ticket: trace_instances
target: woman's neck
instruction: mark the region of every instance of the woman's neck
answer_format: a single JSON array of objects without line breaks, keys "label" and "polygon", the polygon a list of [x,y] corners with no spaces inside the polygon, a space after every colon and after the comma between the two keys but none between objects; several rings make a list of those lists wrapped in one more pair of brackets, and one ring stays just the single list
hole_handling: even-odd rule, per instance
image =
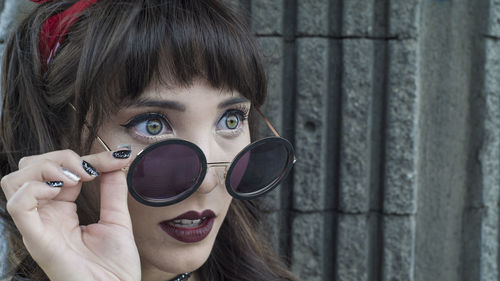
[{"label": "woman's neck", "polygon": [[155,270],[151,271],[144,271],[144,269],[143,268],[142,276],[141,280],[144,281],[194,281],[198,281],[200,280],[198,272],[190,272],[188,278],[181,279],[182,274],[173,274]]}]

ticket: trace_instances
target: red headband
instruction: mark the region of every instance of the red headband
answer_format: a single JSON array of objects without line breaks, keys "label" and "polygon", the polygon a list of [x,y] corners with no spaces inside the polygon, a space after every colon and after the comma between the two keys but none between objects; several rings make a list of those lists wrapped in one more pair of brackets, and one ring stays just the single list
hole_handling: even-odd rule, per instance
[{"label": "red headband", "polygon": [[[57,50],[72,24],[77,20],[80,13],[98,1],[96,0],[80,0],[64,11],[58,14],[52,16],[44,23],[40,34],[39,45],[40,57],[41,55],[42,68],[45,69],[57,51]],[[52,1],[50,0],[29,0],[31,1],[40,4]]]}]

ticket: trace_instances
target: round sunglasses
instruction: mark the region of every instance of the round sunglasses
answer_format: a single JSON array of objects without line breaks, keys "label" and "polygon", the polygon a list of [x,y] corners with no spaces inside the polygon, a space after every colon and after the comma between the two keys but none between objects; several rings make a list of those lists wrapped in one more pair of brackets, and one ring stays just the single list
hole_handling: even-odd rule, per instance
[{"label": "round sunglasses", "polygon": [[[293,148],[289,141],[281,137],[261,111],[256,110],[266,123],[275,136],[262,139],[248,145],[236,155],[231,162],[218,162],[208,163],[201,149],[193,143],[180,139],[169,139],[152,144],[140,152],[130,165],[127,174],[127,182],[129,193],[139,202],[146,205],[158,207],[171,205],[179,202],[187,198],[197,190],[205,178],[208,168],[213,167],[225,167],[225,185],[229,194],[235,198],[243,200],[254,199],[274,189],[288,174],[296,161]],[[111,151],[107,144],[98,136],[97,141],[107,150]]]}]

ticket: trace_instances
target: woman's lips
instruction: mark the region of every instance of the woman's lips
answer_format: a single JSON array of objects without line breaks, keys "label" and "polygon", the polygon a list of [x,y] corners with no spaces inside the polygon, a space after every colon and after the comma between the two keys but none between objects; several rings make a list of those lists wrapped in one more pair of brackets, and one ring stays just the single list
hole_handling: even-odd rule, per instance
[{"label": "woman's lips", "polygon": [[163,231],[164,231],[172,237],[177,240],[186,243],[193,243],[198,242],[202,240],[207,237],[211,230],[216,216],[212,210],[206,210],[201,213],[194,211],[189,211],[180,215],[173,219],[165,221],[160,222],[159,224]]}]

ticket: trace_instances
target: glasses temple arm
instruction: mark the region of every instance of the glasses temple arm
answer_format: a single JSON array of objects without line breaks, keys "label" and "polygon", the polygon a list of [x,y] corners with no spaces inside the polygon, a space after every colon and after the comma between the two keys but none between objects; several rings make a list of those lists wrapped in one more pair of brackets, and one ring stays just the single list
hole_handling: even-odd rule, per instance
[{"label": "glasses temple arm", "polygon": [[268,127],[274,134],[276,137],[280,137],[279,133],[277,131],[270,122],[265,116],[259,108],[255,108],[256,110],[263,119]]},{"label": "glasses temple arm", "polygon": [[106,151],[112,151],[104,141],[103,141],[97,134],[96,139]]},{"label": "glasses temple arm", "polygon": [[[263,119],[268,127],[274,134],[277,137],[281,137],[277,131],[271,123],[265,116],[259,108],[255,107],[255,108],[258,113]],[[295,164],[297,159],[296,158],[295,154],[294,157],[293,163]]]},{"label": "glasses temple arm", "polygon": [[[106,143],[105,143],[97,134],[96,139],[103,148],[107,151],[112,151]],[[69,105],[76,113],[77,111],[75,107],[72,103],[69,103]],[[89,131],[90,129],[90,127],[86,121],[84,121],[84,125],[86,126]]]}]

